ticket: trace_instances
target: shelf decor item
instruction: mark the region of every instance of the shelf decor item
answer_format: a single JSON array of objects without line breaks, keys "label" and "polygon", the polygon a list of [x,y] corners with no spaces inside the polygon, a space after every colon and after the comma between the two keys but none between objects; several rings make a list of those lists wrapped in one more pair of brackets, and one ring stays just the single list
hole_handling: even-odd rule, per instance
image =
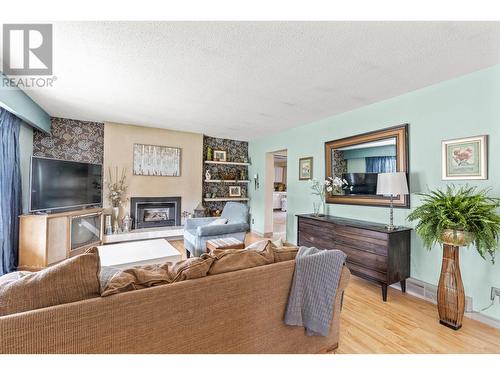
[{"label": "shelf decor item", "polygon": [[239,186],[229,186],[229,197],[241,197],[241,187]]},{"label": "shelf decor item", "polygon": [[201,201],[194,210],[194,217],[196,218],[201,217],[205,217],[206,215],[206,209],[203,205]]},{"label": "shelf decor item", "polygon": [[487,135],[442,141],[442,180],[468,180],[487,179]]},{"label": "shelf decor item", "polygon": [[113,234],[112,221],[112,215],[108,214],[104,216],[105,228],[106,229],[104,231],[105,235],[109,235]]},{"label": "shelf decor item", "polygon": [[213,157],[214,161],[222,162],[226,162],[227,160],[227,155],[226,151],[218,150],[214,150],[214,155]]},{"label": "shelf decor item", "polygon": [[465,186],[449,186],[444,190],[437,189],[429,193],[419,194],[422,198],[422,205],[417,208],[408,216],[408,220],[417,222],[415,229],[417,233],[422,239],[425,247],[430,250],[436,244],[441,244],[443,248],[443,257],[441,273],[438,286],[438,310],[441,324],[456,330],[462,326],[465,304],[465,297],[459,264],[459,247],[474,245],[480,256],[486,259],[488,255],[492,263],[494,263],[500,231],[500,216],[496,212],[500,205],[500,199],[488,196],[488,190],[479,190],[475,187]]},{"label": "shelf decor item", "polygon": [[207,161],[212,161],[213,159],[213,149],[209,146],[207,149]]},{"label": "shelf decor item", "polygon": [[389,224],[385,226],[388,230],[392,230],[396,229],[393,223],[393,201],[396,196],[402,195],[409,194],[408,186],[405,172],[394,172],[390,173],[378,173],[377,178],[377,195],[390,195],[390,219]]}]

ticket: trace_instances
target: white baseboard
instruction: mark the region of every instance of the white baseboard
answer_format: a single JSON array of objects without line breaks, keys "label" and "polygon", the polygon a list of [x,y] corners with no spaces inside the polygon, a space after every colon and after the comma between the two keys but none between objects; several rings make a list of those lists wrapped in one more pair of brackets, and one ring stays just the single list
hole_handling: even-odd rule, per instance
[{"label": "white baseboard", "polygon": [[471,313],[465,313],[465,316],[471,319],[473,319],[498,329],[500,329],[500,320],[493,318],[481,313],[482,312],[473,312]]},{"label": "white baseboard", "polygon": [[[412,278],[407,279],[406,292],[411,295],[420,298],[437,305],[437,286]],[[465,317],[479,321],[495,328],[500,328],[500,320],[495,319],[473,310],[473,304],[472,297],[466,295],[465,300]],[[399,283],[391,285],[391,287],[401,291]]]}]

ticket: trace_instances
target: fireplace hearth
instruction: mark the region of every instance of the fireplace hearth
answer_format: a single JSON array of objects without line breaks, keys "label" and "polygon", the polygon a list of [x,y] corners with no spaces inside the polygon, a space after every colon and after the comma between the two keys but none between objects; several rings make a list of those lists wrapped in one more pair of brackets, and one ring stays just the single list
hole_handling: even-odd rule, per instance
[{"label": "fireplace hearth", "polygon": [[134,229],[159,227],[176,226],[181,226],[181,197],[133,197],[131,200],[130,212],[133,219]]}]

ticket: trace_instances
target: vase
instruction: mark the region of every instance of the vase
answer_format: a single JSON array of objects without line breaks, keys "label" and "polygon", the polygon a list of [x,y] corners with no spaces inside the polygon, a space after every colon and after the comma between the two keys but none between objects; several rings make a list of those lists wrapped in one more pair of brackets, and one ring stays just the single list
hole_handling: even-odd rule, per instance
[{"label": "vase", "polygon": [[320,203],[316,202],[313,202],[313,216],[318,217],[320,216]]},{"label": "vase", "polygon": [[318,217],[325,216],[325,203],[323,202],[313,202],[313,216]]},{"label": "vase", "polygon": [[459,247],[454,245],[445,243],[443,246],[443,256],[442,265],[437,294],[438,310],[440,323],[452,329],[457,330],[461,328],[465,309],[465,297],[459,264]]},{"label": "vase", "polygon": [[444,229],[441,235],[441,241],[445,244],[456,246],[468,246],[474,239],[474,235],[471,233],[466,231],[449,229]]},{"label": "vase", "polygon": [[444,229],[441,235],[441,240],[443,244],[443,256],[441,273],[438,288],[438,310],[440,319],[440,323],[457,331],[462,325],[465,307],[465,296],[459,264],[459,247],[464,246],[468,246],[474,239],[474,235],[467,231],[452,229]]}]

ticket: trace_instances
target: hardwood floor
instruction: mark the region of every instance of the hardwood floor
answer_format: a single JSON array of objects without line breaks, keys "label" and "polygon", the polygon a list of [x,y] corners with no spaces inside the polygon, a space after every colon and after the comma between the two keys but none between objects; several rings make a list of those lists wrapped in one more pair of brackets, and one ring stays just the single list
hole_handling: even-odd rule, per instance
[{"label": "hardwood floor", "polygon": [[353,276],[344,296],[344,304],[341,317],[340,342],[337,352],[346,354],[357,353],[464,353],[500,353],[500,330],[471,319],[464,318],[463,326],[459,331],[454,331],[439,324],[437,307],[429,302],[407,294],[403,294],[398,290],[389,287],[388,301],[384,303],[381,299],[379,286]]},{"label": "hardwood floor", "polygon": [[[336,352],[340,354],[371,353],[416,353],[420,354],[427,353],[500,353],[500,330],[471,319],[464,318],[463,326],[459,331],[454,331],[439,324],[437,306],[389,287],[388,301],[384,303],[381,298],[379,286],[351,275],[351,280],[345,292],[343,308],[341,317],[340,340],[339,347]],[[250,233],[245,240],[247,244],[260,240],[259,236]],[[185,257],[182,241],[170,241],[181,253]]]}]

